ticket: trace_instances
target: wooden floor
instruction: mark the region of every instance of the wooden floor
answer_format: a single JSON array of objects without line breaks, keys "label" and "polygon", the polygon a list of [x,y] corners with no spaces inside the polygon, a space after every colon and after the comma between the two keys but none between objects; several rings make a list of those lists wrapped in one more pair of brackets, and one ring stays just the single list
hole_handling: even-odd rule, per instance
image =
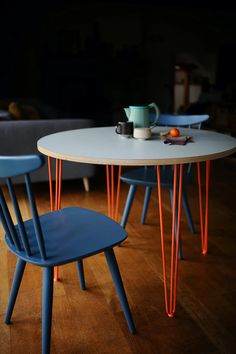
[{"label": "wooden floor", "polygon": [[[236,194],[235,184],[236,178],[236,164],[227,160],[212,163],[210,198],[209,231],[209,252],[207,256],[202,256],[200,251],[198,201],[196,184],[189,186],[189,198],[197,231],[196,235],[191,234],[182,214],[182,231],[184,260],[180,262],[176,317],[172,319],[168,318],[164,310],[164,301],[157,199],[155,190],[152,196],[146,225],[140,226],[140,216],[142,204],[143,190],[139,191],[127,226],[128,238],[123,245],[115,250],[138,333],[134,336],[129,333],[103,255],[95,256],[85,260],[87,291],[80,291],[75,264],[67,265],[60,268],[60,282],[55,284],[52,335],[52,352],[57,354],[94,353],[183,354],[236,353]],[[41,269],[28,265],[13,314],[13,323],[9,326],[3,324],[9,291],[14,271],[15,257],[7,251],[1,230],[0,251],[0,354],[37,353],[41,352]],[[81,182],[64,183],[62,206],[77,205],[94,209],[106,214],[106,195],[105,186],[102,175],[97,181],[91,181],[91,192],[85,193]],[[36,186],[39,213],[49,211],[48,184],[40,184]],[[167,244],[169,250],[170,240],[170,205],[168,193],[164,191],[164,213]],[[127,192],[127,187],[122,184],[121,205],[122,211]],[[22,204],[27,218],[28,210],[23,198]]]}]

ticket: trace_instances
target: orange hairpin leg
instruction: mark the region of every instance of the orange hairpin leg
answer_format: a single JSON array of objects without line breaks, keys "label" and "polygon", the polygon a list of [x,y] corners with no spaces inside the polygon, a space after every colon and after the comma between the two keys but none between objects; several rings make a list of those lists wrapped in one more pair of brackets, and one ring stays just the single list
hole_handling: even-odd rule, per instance
[{"label": "orange hairpin leg", "polygon": [[[166,260],[165,251],[164,232],[164,228],[162,206],[161,178],[160,166],[157,166],[158,195],[159,208],[160,224],[161,247],[162,253],[163,278],[164,282],[164,288],[165,308],[166,312],[169,317],[173,317],[176,309],[177,289],[178,267],[178,252],[179,248],[180,228],[181,209],[182,195],[183,164],[179,165],[175,165],[174,168],[173,193],[172,223],[172,233],[171,252],[170,273],[169,280],[170,278],[169,295],[169,299],[168,296],[167,281]],[[175,224],[176,212],[177,202],[178,204],[178,215],[176,235],[175,234]],[[178,168],[179,166],[179,184],[178,199],[177,194]]]},{"label": "orange hairpin leg", "polygon": [[121,166],[118,166],[117,188],[116,193],[116,199],[115,196],[115,174],[114,167],[115,166],[111,165],[112,166],[106,165],[106,172],[107,192],[108,216],[110,217],[116,221],[118,221],[119,202],[120,198],[120,182],[121,170]]},{"label": "orange hairpin leg", "polygon": [[[59,210],[61,207],[61,193],[62,173],[62,160],[56,159],[56,167],[55,186],[55,198],[54,196],[53,189],[53,185],[52,168],[51,157],[48,157],[48,166],[49,180],[50,200],[51,211]],[[54,267],[54,281],[58,281],[58,267]]]},{"label": "orange hairpin leg", "polygon": [[210,160],[206,161],[206,177],[205,198],[205,220],[204,222],[203,215],[203,210],[202,195],[201,174],[200,162],[197,163],[198,181],[199,202],[200,219],[201,237],[202,254],[205,255],[207,254],[208,246],[208,225],[209,205],[209,190],[210,170]]}]

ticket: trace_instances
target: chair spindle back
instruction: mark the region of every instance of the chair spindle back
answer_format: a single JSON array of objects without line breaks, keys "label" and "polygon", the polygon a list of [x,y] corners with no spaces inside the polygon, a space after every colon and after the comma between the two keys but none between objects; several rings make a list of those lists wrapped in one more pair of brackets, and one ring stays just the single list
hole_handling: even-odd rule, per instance
[{"label": "chair spindle back", "polygon": [[27,194],[31,211],[34,230],[39,252],[42,259],[46,260],[46,252],[43,237],[41,226],[33,193],[30,178],[30,173],[39,168],[44,164],[44,159],[42,155],[26,155],[24,156],[0,156],[0,178],[4,179],[7,187],[10,199],[9,203],[12,203],[17,225],[14,224],[8,205],[1,187],[0,188],[0,216],[3,227],[8,238],[11,244],[15,246],[16,251],[25,252],[28,257],[32,256],[32,251],[30,247],[30,243],[20,209],[17,198],[12,177],[24,175]]},{"label": "chair spindle back", "polygon": [[[195,127],[199,129],[201,129],[202,123],[208,120],[209,119],[209,115],[205,114],[197,115],[188,115],[168,114],[160,114],[157,124],[158,126],[177,127],[186,127],[190,128]],[[187,167],[187,174],[190,175],[191,168],[192,164],[190,162]],[[151,113],[151,121],[153,118],[153,113]]]}]

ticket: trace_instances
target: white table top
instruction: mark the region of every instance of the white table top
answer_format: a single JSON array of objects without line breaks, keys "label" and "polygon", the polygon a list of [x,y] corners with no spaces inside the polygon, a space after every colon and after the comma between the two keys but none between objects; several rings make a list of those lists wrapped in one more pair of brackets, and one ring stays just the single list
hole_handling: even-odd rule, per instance
[{"label": "white table top", "polygon": [[159,132],[168,130],[170,128],[161,127],[157,127],[152,130],[153,134],[150,140],[139,140],[132,138],[124,138],[115,133],[115,127],[100,127],[98,128],[92,128],[73,130],[51,134],[40,139],[37,144],[39,151],[48,156],[64,160],[86,163],[120,165],[126,166],[131,165],[163,165],[211,160],[224,157],[236,152],[236,139],[230,136],[206,130],[190,129],[180,128],[181,134],[192,136],[193,142],[189,142],[185,145],[172,145],[164,144],[160,137]]}]

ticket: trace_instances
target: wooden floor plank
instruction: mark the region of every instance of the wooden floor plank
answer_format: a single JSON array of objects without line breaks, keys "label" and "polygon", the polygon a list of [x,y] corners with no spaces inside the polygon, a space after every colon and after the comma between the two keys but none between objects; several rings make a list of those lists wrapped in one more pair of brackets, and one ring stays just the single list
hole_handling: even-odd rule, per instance
[{"label": "wooden floor plank", "polygon": [[[163,280],[157,196],[156,189],[152,194],[146,224],[141,226],[140,221],[144,192],[143,188],[138,190],[127,226],[128,237],[121,247],[117,247],[115,251],[129,302],[137,329],[137,334],[133,337],[129,332],[104,255],[98,255],[85,260],[85,268],[87,291],[82,291],[79,286],[79,282],[75,263],[59,267],[60,281],[54,284],[53,324],[52,329],[52,354],[74,354],[78,353],[91,354],[109,353],[146,354],[199,354],[236,353],[235,344],[236,312],[236,214],[235,201],[236,196],[235,183],[236,173],[235,168],[223,161],[212,163],[211,176],[209,222],[209,253],[206,257],[201,254],[199,215],[196,182],[188,187],[189,200],[197,233],[192,236],[183,213],[181,226],[184,257],[179,266],[179,279],[176,317],[172,319],[168,318],[164,310]],[[41,353],[41,311],[42,271],[31,265],[27,266],[18,297],[10,326],[3,324],[10,286],[14,274],[16,259],[6,248],[1,229],[0,238],[0,354]],[[75,182],[64,183],[62,206],[77,205],[90,208],[106,214],[106,192],[104,174],[102,173],[96,181],[91,181],[91,189],[89,193],[84,192],[82,184]],[[166,253],[170,252],[171,234],[170,236],[171,211],[168,191],[163,191],[163,207],[166,244]],[[40,214],[51,210],[48,198],[48,185],[43,183],[35,186],[37,200]],[[119,218],[127,195],[127,185],[121,184],[121,208]],[[26,218],[30,215],[20,187],[19,192],[22,197],[21,207]],[[168,265],[170,261],[167,255]]]}]

